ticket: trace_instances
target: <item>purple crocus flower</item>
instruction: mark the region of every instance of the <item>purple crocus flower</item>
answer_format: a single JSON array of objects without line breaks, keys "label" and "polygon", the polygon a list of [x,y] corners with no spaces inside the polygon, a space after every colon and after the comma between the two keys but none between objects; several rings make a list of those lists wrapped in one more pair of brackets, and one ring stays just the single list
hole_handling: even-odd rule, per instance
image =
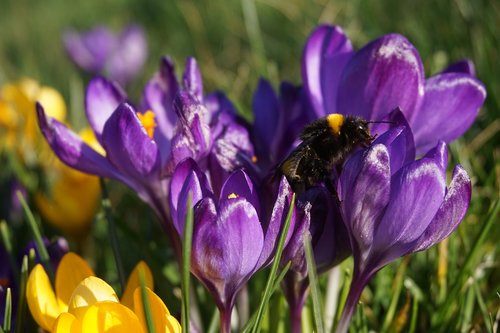
[{"label": "purple crocus flower", "polygon": [[455,167],[450,184],[446,187],[447,152],[445,143],[441,141],[420,159],[415,161],[411,135],[406,127],[398,127],[383,134],[368,148],[355,154],[347,161],[339,182],[339,197],[341,201],[341,209],[351,244],[354,260],[353,278],[349,295],[338,328],[338,332],[346,332],[353,312],[363,289],[377,271],[392,261],[402,256],[429,248],[449,236],[459,224],[465,215],[471,198],[471,182],[465,170],[459,164]]},{"label": "purple crocus flower", "polygon": [[268,174],[271,170],[286,157],[304,126],[315,119],[316,115],[307,107],[307,103],[303,89],[286,82],[282,82],[279,88],[279,95],[274,91],[270,83],[264,79],[260,79],[257,88],[253,97],[253,105],[252,107],[255,119],[252,130],[252,139],[254,143],[257,160],[257,164],[263,177]]},{"label": "purple crocus flower", "polygon": [[[323,25],[315,29],[305,45],[302,63],[302,73],[304,84],[312,107],[318,118],[331,113],[339,113],[357,116],[370,120],[383,120],[391,110],[400,107],[412,129],[418,154],[422,154],[437,144],[439,140],[450,142],[462,135],[472,124],[486,96],[486,91],[482,83],[474,77],[474,70],[471,62],[464,61],[449,67],[441,74],[425,79],[422,62],[417,50],[405,37],[397,34],[385,35],[369,43],[354,53],[351,43],[340,27]],[[372,132],[381,134],[374,125]]]},{"label": "purple crocus flower", "polygon": [[[281,181],[280,186],[271,211],[266,211],[255,186],[247,174],[241,170],[234,171],[224,182],[218,197],[214,195],[207,178],[193,159],[189,158],[179,164],[174,172],[170,186],[170,199],[174,223],[179,234],[183,234],[188,195],[191,194],[194,213],[194,222],[191,269],[194,275],[205,285],[212,295],[220,311],[222,332],[230,332],[230,317],[237,293],[254,273],[272,260],[278,236],[290,206],[292,194],[291,189],[284,177]],[[300,224],[297,213],[298,209],[294,209],[291,224],[292,231],[296,223]],[[307,211],[300,214],[301,219],[308,218]]]},{"label": "purple crocus flower", "polygon": [[[244,146],[249,143],[238,143],[242,136],[235,135],[227,119],[232,119],[226,109],[214,109],[214,102],[208,109],[203,102],[201,75],[194,59],[188,58],[182,84],[177,83],[172,62],[167,58],[162,58],[160,70],[146,86],[140,108],[134,107],[118,84],[100,77],[94,78],[87,87],[85,106],[87,118],[97,140],[103,149],[98,151],[86,143],[77,135],[63,124],[46,116],[42,106],[38,103],[37,110],[40,127],[45,137],[58,157],[68,165],[78,170],[103,177],[115,179],[126,184],[154,209],[165,227],[175,250],[180,259],[180,249],[176,233],[171,222],[167,197],[168,184],[175,165],[188,156],[201,161],[212,155],[212,142],[224,141],[226,147]],[[227,120],[221,135],[213,136],[220,118]],[[219,153],[227,158],[231,156],[226,150]],[[218,100],[225,100],[218,94]],[[217,117],[213,116],[217,110]]]},{"label": "purple crocus flower", "polygon": [[64,47],[75,64],[85,71],[95,74],[104,74],[117,81],[122,84],[126,84],[135,78],[141,70],[145,62],[147,55],[147,42],[144,32],[141,27],[134,25],[130,25],[117,36],[107,28],[102,26],[96,26],[92,30],[82,33],[72,30],[67,31],[63,37]]}]

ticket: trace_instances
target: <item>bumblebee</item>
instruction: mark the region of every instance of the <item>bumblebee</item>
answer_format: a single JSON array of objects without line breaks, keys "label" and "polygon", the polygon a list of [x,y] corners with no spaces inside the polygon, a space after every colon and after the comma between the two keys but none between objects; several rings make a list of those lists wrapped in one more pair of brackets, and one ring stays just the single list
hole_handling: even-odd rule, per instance
[{"label": "bumblebee", "polygon": [[323,118],[318,119],[306,126],[303,130],[300,135],[301,142],[278,167],[277,172],[285,175],[293,190],[297,193],[301,193],[318,184],[322,181],[331,193],[336,194],[330,177],[335,167],[340,167],[346,157],[353,152],[356,147],[361,146],[366,147],[371,144],[374,138],[370,133],[368,126],[369,122],[359,117],[347,116],[339,114],[331,114]]}]

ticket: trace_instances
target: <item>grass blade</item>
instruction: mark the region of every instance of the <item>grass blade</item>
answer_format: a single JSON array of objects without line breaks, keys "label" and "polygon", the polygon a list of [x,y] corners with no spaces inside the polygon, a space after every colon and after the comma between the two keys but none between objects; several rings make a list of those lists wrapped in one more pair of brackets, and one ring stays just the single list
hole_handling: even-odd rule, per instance
[{"label": "grass blade", "polygon": [[190,266],[192,242],[193,230],[193,226],[194,222],[193,219],[192,196],[190,192],[188,197],[183,239],[182,273],[182,314],[181,318],[183,332],[189,333],[190,309]]},{"label": "grass blade", "polygon": [[54,282],[55,280],[55,276],[50,260],[47,249],[43,240],[39,225],[36,221],[34,216],[26,202],[23,195],[20,191],[17,191],[17,196],[22,206],[24,211],[30,227],[32,231],[35,244],[43,266],[45,270],[49,276],[51,281]]},{"label": "grass blade", "polygon": [[259,332],[262,324],[262,318],[265,311],[275,285],[275,281],[284,247],[285,243],[286,236],[287,236],[294,207],[295,205],[295,194],[293,194],[288,213],[282,230],[280,236],[277,248],[276,253],[266,285],[264,293],[257,314],[254,324],[252,328],[252,333]]},{"label": "grass blade", "polygon": [[320,296],[319,284],[316,271],[316,266],[311,241],[311,237],[308,232],[304,237],[304,247],[310,285],[311,294],[313,305],[313,312],[315,324],[318,333],[324,333],[324,324],[321,311],[322,307],[321,303]]},{"label": "grass blade", "polygon": [[110,201],[106,185],[104,179],[100,177],[99,179],[100,181],[102,196],[102,206],[107,224],[108,228],[108,235],[110,242],[117,270],[119,280],[122,292],[125,288],[126,279],[122,262],[119,246],[115,223],[112,215],[111,206],[111,201]]}]

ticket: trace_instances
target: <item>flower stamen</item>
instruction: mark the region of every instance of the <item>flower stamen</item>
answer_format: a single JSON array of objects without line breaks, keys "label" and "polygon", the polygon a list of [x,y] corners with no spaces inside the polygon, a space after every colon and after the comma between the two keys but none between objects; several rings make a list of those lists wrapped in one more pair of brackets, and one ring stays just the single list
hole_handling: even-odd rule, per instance
[{"label": "flower stamen", "polygon": [[137,115],[139,119],[146,131],[149,137],[152,139],[154,134],[154,129],[157,125],[155,121],[155,115],[153,111],[149,110],[143,113],[137,112]]}]

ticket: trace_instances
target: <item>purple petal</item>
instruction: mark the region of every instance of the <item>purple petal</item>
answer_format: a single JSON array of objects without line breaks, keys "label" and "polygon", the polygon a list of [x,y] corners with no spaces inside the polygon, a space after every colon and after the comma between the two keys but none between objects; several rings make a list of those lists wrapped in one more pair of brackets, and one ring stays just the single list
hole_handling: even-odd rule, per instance
[{"label": "purple petal", "polygon": [[263,156],[263,158],[268,158],[271,153],[271,148],[270,143],[273,142],[275,136],[279,118],[279,112],[280,110],[277,97],[270,83],[266,80],[260,79],[255,93],[253,97],[252,106],[254,118],[253,134],[259,156]]},{"label": "purple petal", "polygon": [[454,169],[451,182],[443,202],[433,219],[425,231],[416,243],[412,252],[424,250],[430,247],[448,237],[458,226],[464,217],[470,204],[471,196],[471,181],[466,171],[458,164]]},{"label": "purple petal", "polygon": [[204,97],[203,103],[208,111],[209,123],[212,130],[212,137],[219,137],[224,130],[227,125],[235,123],[242,125],[247,124],[238,114],[238,112],[233,104],[223,92],[217,91]]},{"label": "purple petal", "polygon": [[424,71],[419,54],[412,44],[403,36],[395,34],[389,34],[369,43],[355,54],[345,67],[340,81],[337,104],[337,111],[351,115],[360,116],[369,120],[381,120],[390,112],[399,106],[410,123],[423,98]]},{"label": "purple petal", "polygon": [[384,215],[377,228],[374,239],[374,253],[384,253],[385,260],[389,261],[405,254],[407,250],[406,247],[420,237],[428,226],[438,210],[443,200],[445,193],[445,175],[439,161],[431,158],[424,158],[406,166],[393,176],[391,182],[391,193],[389,202]]},{"label": "purple petal", "polygon": [[285,265],[290,261],[291,263],[290,270],[296,273],[300,274],[301,278],[307,276],[307,264],[305,259],[304,244],[305,237],[311,237],[310,231],[311,221],[311,205],[309,202],[305,202],[303,206],[300,202],[295,210],[296,215],[295,220],[296,218],[295,228],[291,231],[291,235],[287,245],[284,249],[281,259],[281,263]]},{"label": "purple petal", "polygon": [[73,30],[68,31],[64,33],[63,40],[66,51],[75,63],[84,70],[95,73],[99,72],[104,67],[106,60],[116,43],[116,39],[108,29],[104,27],[99,26],[88,32],[84,33],[79,33]]},{"label": "purple petal", "polygon": [[251,161],[254,154],[253,147],[250,140],[248,130],[235,122],[227,125],[219,138],[213,143],[212,151],[221,167],[226,171],[231,172],[240,167],[242,167],[248,163],[245,161]]},{"label": "purple petal", "polygon": [[122,177],[113,165],[103,156],[98,153],[85,143],[82,140],[78,135],[56,120],[47,117],[43,108],[39,103],[36,104],[38,121],[41,131],[54,152],[62,161],[71,167],[80,171],[98,176],[117,179],[123,181]]},{"label": "purple petal", "polygon": [[344,68],[353,53],[351,43],[340,27],[323,25],[318,27],[311,34],[305,46],[302,58],[302,75],[304,82],[305,89],[309,95],[310,100],[317,117],[322,117],[330,113],[336,113],[337,92],[341,75]]},{"label": "purple petal", "polygon": [[448,143],[462,135],[471,125],[475,119],[486,97],[486,91],[482,83],[469,75],[460,73],[448,73],[435,76],[428,79],[425,84],[425,96],[423,104],[415,118],[411,123],[414,132],[417,149],[419,153],[427,150],[435,145],[439,139]]},{"label": "purple petal", "polygon": [[474,63],[469,59],[464,59],[447,67],[442,73],[464,73],[474,77],[476,76],[476,73]]},{"label": "purple petal", "polygon": [[178,119],[177,115],[173,109],[173,101],[175,96],[178,92],[178,84],[175,75],[175,71],[173,61],[168,57],[162,57],[160,64],[160,69],[146,85],[143,92],[143,110],[153,110],[155,116],[155,120],[158,126],[154,133],[154,138],[161,150],[160,151],[162,164],[164,166],[170,154],[171,146],[171,142],[174,135],[174,130]]},{"label": "purple petal", "polygon": [[141,71],[147,57],[147,41],[143,30],[139,26],[131,25],[120,35],[116,46],[106,63],[106,71],[109,75],[112,78],[123,84],[125,84],[136,76]]},{"label": "purple petal", "polygon": [[185,219],[187,210],[187,201],[189,193],[191,193],[191,207],[193,207],[205,197],[211,196],[211,191],[206,176],[199,168],[196,162],[189,158],[178,164],[172,177],[170,183],[170,193],[169,197],[171,214],[174,225],[181,236],[183,236]]},{"label": "purple petal", "polygon": [[445,173],[447,168],[448,162],[448,156],[447,147],[445,143],[441,141],[439,141],[437,145],[432,149],[427,152],[424,157],[425,158],[430,158],[434,160],[441,168],[441,172]]},{"label": "purple petal", "polygon": [[342,204],[341,208],[346,226],[352,238],[353,251],[359,251],[361,255],[370,248],[374,238],[374,233],[377,227],[378,221],[383,214],[390,198],[390,180],[391,176],[390,165],[390,157],[388,148],[381,144],[377,144],[371,146],[366,153],[359,152],[347,161],[340,178],[340,200]]},{"label": "purple petal", "polygon": [[316,113],[306,104],[305,92],[302,87],[295,86],[287,82],[282,82],[280,86],[280,117],[278,127],[274,130],[275,134],[271,144],[272,162],[274,164],[284,159],[289,152],[294,141],[298,138],[300,133],[305,126],[317,118]]},{"label": "purple petal", "polygon": [[150,138],[141,123],[133,107],[126,103],[122,103],[111,116],[104,126],[102,138],[104,148],[106,150],[108,159],[120,170],[125,174],[139,181],[146,180],[143,178],[155,177],[159,176],[159,168],[160,164],[158,148],[155,142]]},{"label": "purple petal", "polygon": [[204,101],[203,100],[203,85],[201,75],[199,68],[195,59],[190,56],[187,60],[183,77],[183,85],[186,90],[200,102]]},{"label": "purple petal", "polygon": [[[265,237],[261,256],[257,266],[260,267],[269,263],[273,256],[281,230],[286,220],[287,215],[290,208],[293,192],[288,182],[285,177],[282,177],[280,183],[277,195],[269,217],[264,214],[263,221],[264,221],[263,225]],[[289,242],[295,228],[296,222],[297,208],[295,207],[292,213],[292,219],[291,217],[289,232],[285,241],[285,246]],[[263,207],[270,203],[263,202]]]},{"label": "purple petal", "polygon": [[386,146],[389,152],[390,158],[390,169],[392,175],[403,166],[415,160],[415,147],[413,139],[413,136],[409,127],[399,127],[393,128],[383,134],[375,140],[373,144],[382,144]]},{"label": "purple petal", "polygon": [[192,267],[194,273],[204,281],[212,292],[219,296],[220,302],[227,305],[233,302],[235,294],[254,272],[263,244],[263,233],[257,214],[253,206],[242,197],[230,200],[226,200],[222,206],[214,222],[211,205],[204,204],[208,199],[203,200],[197,208],[197,212],[205,208],[212,211],[208,214],[202,212],[196,216],[196,223],[193,238]]},{"label": "purple petal", "polygon": [[259,198],[256,190],[252,181],[246,173],[242,170],[236,170],[228,177],[223,186],[221,190],[219,202],[225,201],[232,197],[240,197],[246,199],[249,203],[253,205],[258,215],[260,210]]},{"label": "purple petal", "polygon": [[126,94],[119,85],[102,77],[96,77],[90,81],[87,87],[85,99],[85,109],[87,118],[98,140],[102,145],[102,133],[105,123],[116,109],[120,103],[124,102],[127,98]]}]

